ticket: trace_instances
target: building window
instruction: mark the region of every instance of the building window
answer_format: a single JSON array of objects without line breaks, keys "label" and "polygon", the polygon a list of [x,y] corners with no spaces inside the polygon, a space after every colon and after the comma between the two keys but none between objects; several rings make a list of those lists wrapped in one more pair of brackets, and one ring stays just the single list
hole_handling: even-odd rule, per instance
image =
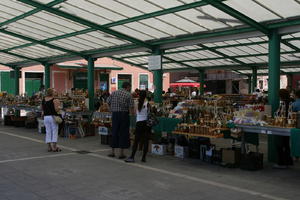
[{"label": "building window", "polygon": [[128,83],[132,84],[132,75],[130,74],[118,74],[118,89],[121,89],[124,82],[130,82]]},{"label": "building window", "polygon": [[139,77],[139,89],[144,90],[147,88],[148,88],[148,75],[146,74],[140,74]]}]

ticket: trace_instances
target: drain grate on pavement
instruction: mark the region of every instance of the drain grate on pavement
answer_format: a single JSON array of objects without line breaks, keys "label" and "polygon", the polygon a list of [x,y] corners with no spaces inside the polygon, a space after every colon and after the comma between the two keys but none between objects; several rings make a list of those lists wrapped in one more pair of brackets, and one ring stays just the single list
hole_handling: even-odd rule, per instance
[{"label": "drain grate on pavement", "polygon": [[92,153],[90,151],[82,150],[77,150],[79,151],[74,151],[75,153],[82,154],[87,154]]}]

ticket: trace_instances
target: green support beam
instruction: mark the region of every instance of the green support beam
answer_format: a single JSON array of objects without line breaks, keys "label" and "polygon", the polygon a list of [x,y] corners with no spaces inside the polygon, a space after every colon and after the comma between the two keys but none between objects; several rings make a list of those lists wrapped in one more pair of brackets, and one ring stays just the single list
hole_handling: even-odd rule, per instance
[{"label": "green support beam", "polygon": [[259,23],[245,15],[238,11],[225,4],[218,0],[203,0],[205,1],[213,6],[218,9],[222,11],[244,23],[260,31],[265,34],[269,34],[269,30],[265,27]]},{"label": "green support beam", "polygon": [[19,76],[20,68],[16,67],[14,69],[14,73],[15,85],[15,89],[14,93],[16,96],[19,95]]},{"label": "green support beam", "polygon": [[[211,58],[203,58],[189,59],[180,61],[183,63],[186,62],[203,61],[216,60],[221,59],[225,59],[229,57],[223,58],[225,57],[213,57]],[[258,54],[240,55],[234,56],[230,56],[231,59],[243,58],[254,57],[263,56],[267,56],[270,54],[266,53],[258,53]],[[297,53],[299,52],[294,50],[292,51],[283,52],[281,53],[282,55],[289,54]],[[128,56],[122,57],[119,59],[132,58],[136,58],[141,56],[136,55],[134,56]],[[171,55],[174,53],[166,53],[167,56],[163,56],[166,57]],[[142,57],[148,56],[151,54],[143,54]],[[166,61],[163,63],[172,63],[172,61]],[[184,50],[184,52],[192,52],[189,50]],[[214,48],[210,47],[210,49],[214,49],[215,50],[220,48]],[[142,65],[148,64],[146,63],[142,63]],[[174,54],[176,54],[175,52]]]},{"label": "green support beam", "polygon": [[12,65],[8,63],[1,63],[0,61],[0,65],[2,65],[12,68],[16,67],[14,66],[16,65]]},{"label": "green support beam", "polygon": [[252,67],[252,86],[251,89],[253,93],[256,89],[257,87],[257,67]]},{"label": "green support beam", "polygon": [[203,70],[199,70],[199,77],[200,89],[199,87],[200,91],[200,95],[204,95],[204,86],[205,82],[204,79],[205,75],[205,71]]},{"label": "green support beam", "polygon": [[95,59],[90,57],[87,61],[88,61],[88,89],[89,105],[89,109],[90,111],[94,111],[95,110],[94,101],[94,78],[95,80],[94,73],[94,63]]},{"label": "green support beam", "polygon": [[[171,58],[164,56],[162,56],[163,58],[169,60],[171,64],[172,63],[176,63],[183,66],[188,67],[188,68],[198,70],[196,68],[188,64],[185,64],[185,63],[181,61],[177,61]],[[162,62],[165,63],[167,62]]]},{"label": "green support beam", "polygon": [[[154,102],[157,103],[162,103],[162,96],[163,80],[163,74],[162,65],[158,67],[160,68],[159,70],[155,70],[153,71],[154,81]],[[160,49],[156,49],[153,51],[153,55],[162,55],[162,53]]]},{"label": "green support beam", "polygon": [[[278,108],[280,99],[279,100],[280,78],[280,39],[281,37],[276,30],[272,30],[269,36],[269,69],[268,90],[268,101],[272,108],[272,116],[274,113]],[[277,146],[279,143],[280,138],[277,136],[269,135],[268,138],[268,160],[271,162],[277,162],[278,159]]]},{"label": "green support beam", "polygon": [[287,73],[286,72],[287,80],[287,88],[291,90],[293,89],[293,74]]},{"label": "green support beam", "polygon": [[0,52],[11,55],[16,57],[23,58],[24,59],[33,61],[41,63],[41,61],[37,59],[32,58],[25,56],[21,55],[6,51],[7,50],[0,50]]},{"label": "green support beam", "polygon": [[252,86],[251,79],[251,75],[247,75],[248,77],[248,94],[251,94],[252,92]]},{"label": "green support beam", "polygon": [[44,69],[45,83],[45,89],[51,88],[50,87],[51,72],[50,69],[51,65],[47,63],[45,64],[44,65]]},{"label": "green support beam", "polygon": [[272,31],[270,35],[269,36],[269,73],[268,90],[269,102],[272,107],[272,113],[273,113],[278,109],[279,105],[279,97],[278,93],[280,88],[280,36],[276,31]]},{"label": "green support beam", "polygon": [[[22,19],[35,14],[41,11],[43,9],[40,9],[36,8],[38,9],[34,9],[28,12],[22,14],[18,16],[12,18],[1,23],[0,22],[0,27],[4,26]],[[61,3],[65,2],[67,0],[55,0],[51,2],[46,4],[47,6],[52,7]]]},{"label": "green support beam", "polygon": [[60,51],[75,55],[82,57],[84,57],[85,56],[80,53],[75,51],[70,50],[60,47],[54,45],[41,41],[35,39],[22,35],[12,32],[2,29],[0,29],[0,32],[14,37],[18,38],[35,43],[36,44],[40,44],[46,46],[50,48],[56,49]]},{"label": "green support beam", "polygon": [[150,49],[154,48],[149,44],[145,42],[116,31],[113,30],[97,24],[97,23],[92,22],[76,16],[70,14],[51,7],[45,5],[35,1],[29,0],[17,0],[24,3],[35,7],[46,11],[51,13],[73,21],[89,27],[106,33],[117,37],[118,38],[129,41],[140,46]]},{"label": "green support beam", "polygon": [[223,59],[229,59],[233,61],[242,65],[248,66],[246,65],[249,65],[237,59],[227,55],[215,49],[213,49],[209,47],[206,47],[208,46],[202,44],[198,44],[198,46],[202,47],[202,48],[210,51],[219,55],[223,57]]},{"label": "green support beam", "polygon": [[287,41],[283,41],[285,40],[281,41],[281,43],[282,43],[294,50],[298,52],[300,52],[300,48],[297,47],[291,44]]}]

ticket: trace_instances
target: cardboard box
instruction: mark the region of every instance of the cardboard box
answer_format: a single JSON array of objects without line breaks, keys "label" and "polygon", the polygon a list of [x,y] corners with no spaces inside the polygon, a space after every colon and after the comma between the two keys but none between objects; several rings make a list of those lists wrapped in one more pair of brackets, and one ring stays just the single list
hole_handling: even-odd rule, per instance
[{"label": "cardboard box", "polygon": [[226,164],[239,164],[240,162],[241,154],[241,150],[237,148],[238,149],[223,149],[222,152],[222,162]]},{"label": "cardboard box", "polygon": [[167,146],[167,145],[162,144],[164,145],[156,144],[152,144],[151,146],[151,150],[152,154],[160,155],[164,155],[166,154]]},{"label": "cardboard box", "polygon": [[182,158],[182,159],[188,157],[188,152],[189,154],[188,149],[188,147],[187,146],[183,146],[175,145],[174,149],[174,153],[175,157]]},{"label": "cardboard box", "polygon": [[99,126],[98,129],[98,134],[101,135],[108,135],[109,133],[109,132],[108,128],[103,126]]}]

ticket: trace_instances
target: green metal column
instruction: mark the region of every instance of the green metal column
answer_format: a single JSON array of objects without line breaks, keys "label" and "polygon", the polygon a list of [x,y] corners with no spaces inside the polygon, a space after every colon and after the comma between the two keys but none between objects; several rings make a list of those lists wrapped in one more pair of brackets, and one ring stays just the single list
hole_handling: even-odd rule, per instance
[{"label": "green metal column", "polygon": [[88,88],[89,104],[89,110],[92,111],[94,110],[94,63],[95,59],[90,57],[88,59]]},{"label": "green metal column", "polygon": [[[154,102],[157,103],[162,103],[162,94],[163,80],[163,76],[162,63],[159,68],[161,69],[155,70],[153,71],[154,79],[154,88],[155,86],[154,95]],[[153,55],[160,55],[162,54],[160,50],[161,49],[157,49],[153,51]]]},{"label": "green metal column", "polygon": [[294,75],[290,74],[285,75],[287,76],[287,89],[291,90],[289,91],[291,92],[293,88],[293,76]]},{"label": "green metal column", "polygon": [[252,87],[252,92],[256,92],[255,91],[257,88],[257,67],[253,67],[252,70],[252,85],[251,89]]},{"label": "green metal column", "polygon": [[15,90],[14,94],[17,95],[19,95],[19,76],[20,68],[16,67],[14,69],[15,86]]},{"label": "green metal column", "polygon": [[252,86],[251,79],[252,79],[250,74],[249,76],[248,74],[248,93],[251,94],[252,92]]},{"label": "green metal column", "polygon": [[271,31],[270,35],[269,36],[269,69],[268,90],[268,97],[269,103],[272,107],[272,115],[278,108],[280,99],[279,99],[280,79],[280,35],[276,32],[278,31]]},{"label": "green metal column", "polygon": [[[268,101],[272,108],[272,116],[274,113],[278,108],[280,99],[279,100],[280,78],[280,36],[277,31],[273,30],[272,30],[269,35],[269,69],[268,90]],[[277,148],[276,148],[280,142],[280,136],[269,135],[268,138],[268,160],[271,162],[277,162],[278,160],[278,155]]]},{"label": "green metal column", "polygon": [[204,95],[204,81],[205,71],[203,70],[199,70],[199,75],[200,89],[200,95]]},{"label": "green metal column", "polygon": [[45,80],[45,89],[51,88],[50,87],[50,64],[45,64],[44,66]]}]

